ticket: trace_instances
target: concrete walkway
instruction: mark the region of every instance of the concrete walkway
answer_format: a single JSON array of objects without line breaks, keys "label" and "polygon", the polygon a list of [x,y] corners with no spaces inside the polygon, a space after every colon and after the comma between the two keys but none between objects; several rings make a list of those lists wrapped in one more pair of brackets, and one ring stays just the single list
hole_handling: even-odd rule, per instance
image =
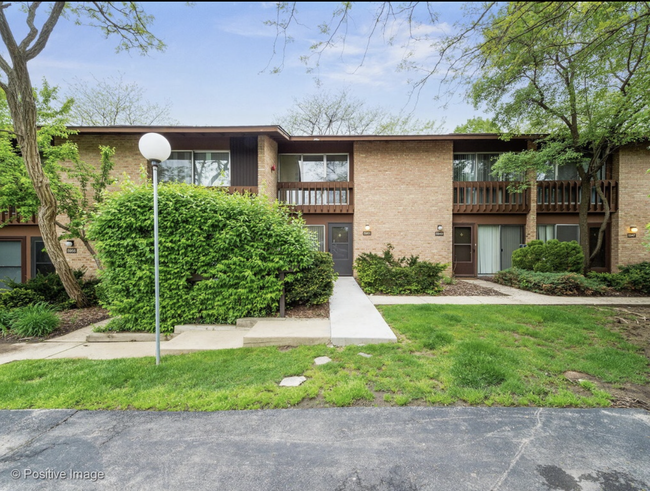
[{"label": "concrete walkway", "polygon": [[376,308],[363,292],[354,278],[350,277],[340,277],[335,284],[333,295],[330,299],[330,315],[332,344],[339,346],[354,344],[374,344],[388,342],[396,342],[397,338]]},{"label": "concrete walkway", "polygon": [[394,296],[370,295],[369,299],[375,305],[424,304],[478,305],[486,304],[491,305],[589,305],[596,306],[619,305],[650,305],[650,297],[588,297],[566,296],[551,296],[525,291],[483,280],[459,280],[495,290],[504,294],[506,296],[460,296],[456,297],[448,296]]}]

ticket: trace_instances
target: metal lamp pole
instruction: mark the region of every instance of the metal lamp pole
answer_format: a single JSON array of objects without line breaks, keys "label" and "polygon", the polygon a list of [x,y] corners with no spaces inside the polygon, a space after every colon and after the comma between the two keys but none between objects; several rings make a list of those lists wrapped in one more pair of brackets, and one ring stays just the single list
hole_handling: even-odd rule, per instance
[{"label": "metal lamp pole", "polygon": [[160,162],[156,160],[151,160],[153,171],[154,212],[154,258],[155,280],[155,332],[156,354],[156,365],[160,365],[160,296],[159,273],[159,231],[158,208],[158,166]]},{"label": "metal lamp pole", "polygon": [[159,233],[158,200],[158,167],[160,163],[168,159],[171,154],[171,147],[168,141],[162,135],[155,133],[147,133],[140,138],[139,145],[139,149],[143,156],[151,163],[153,171],[154,211],[154,259],[155,281],[155,311],[156,355],[156,365],[160,365],[160,299],[159,264]]}]

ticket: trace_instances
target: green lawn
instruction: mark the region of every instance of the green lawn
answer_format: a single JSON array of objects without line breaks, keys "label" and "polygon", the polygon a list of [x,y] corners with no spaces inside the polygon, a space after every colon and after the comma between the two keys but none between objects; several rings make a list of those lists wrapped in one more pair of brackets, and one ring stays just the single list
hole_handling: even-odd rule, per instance
[{"label": "green lawn", "polygon": [[[309,406],[341,406],[376,403],[397,405],[418,404],[448,405],[457,403],[516,406],[592,407],[610,405],[611,396],[590,382],[583,382],[580,386],[565,379],[562,374],[568,370],[586,373],[604,382],[647,384],[650,373],[648,362],[637,346],[627,343],[620,335],[605,328],[610,311],[585,307],[493,306],[451,306],[420,305],[381,307],[382,314],[399,335],[399,343],[339,349],[323,346],[303,347],[282,351],[273,347],[217,351],[165,357],[157,368],[152,358],[99,361],[85,360],[41,360],[16,362],[0,367],[0,409],[37,408],[186,410],[206,411],[233,409],[282,408],[304,403]],[[309,379],[299,388],[279,388],[282,377],[304,375]],[[316,367],[313,358],[328,355],[334,362]],[[371,354],[370,358],[359,356],[359,351]]]}]

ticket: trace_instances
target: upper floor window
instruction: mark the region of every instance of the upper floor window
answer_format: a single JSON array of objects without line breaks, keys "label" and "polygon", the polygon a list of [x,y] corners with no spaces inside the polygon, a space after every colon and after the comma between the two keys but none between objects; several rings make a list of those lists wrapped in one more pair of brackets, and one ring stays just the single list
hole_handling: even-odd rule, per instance
[{"label": "upper floor window", "polygon": [[167,161],[160,163],[159,174],[159,182],[167,181],[191,183],[206,186],[230,186],[230,155],[228,151],[173,151]]},{"label": "upper floor window", "polygon": [[[558,180],[562,181],[573,180],[580,180],[578,169],[575,165],[566,164],[568,165],[549,164],[548,169],[545,171],[538,173],[537,180]],[[604,179],[606,174],[606,165],[603,165],[597,174],[597,179]]]},{"label": "upper floor window", "polygon": [[492,174],[493,166],[498,159],[500,154],[496,153],[456,153],[453,158],[453,181],[492,181],[505,180]]},{"label": "upper floor window", "polygon": [[311,155],[285,154],[279,156],[279,174],[278,178],[279,182],[318,182],[349,181],[349,156],[346,154],[329,154]]}]

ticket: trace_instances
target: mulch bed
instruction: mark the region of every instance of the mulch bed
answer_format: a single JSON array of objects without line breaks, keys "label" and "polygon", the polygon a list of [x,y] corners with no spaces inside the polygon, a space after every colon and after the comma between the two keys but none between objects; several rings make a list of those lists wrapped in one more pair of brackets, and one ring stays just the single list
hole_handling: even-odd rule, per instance
[{"label": "mulch bed", "polygon": [[443,284],[443,291],[439,296],[506,296],[506,295],[493,289],[477,285],[470,281],[457,280],[456,284],[450,285]]},{"label": "mulch bed", "polygon": [[[593,295],[591,296],[598,297],[647,297],[649,295],[632,290],[628,290],[618,291],[611,288],[605,292],[601,294]],[[496,283],[492,277],[480,277],[480,279],[491,282]],[[543,293],[534,292],[542,295],[546,294]],[[554,295],[547,295],[548,296],[556,296]],[[530,291],[528,290],[521,290],[524,291]],[[582,294],[578,296],[583,296]]]},{"label": "mulch bed", "polygon": [[0,336],[0,344],[10,344],[20,342],[37,342],[61,336],[95,323],[109,318],[108,310],[98,307],[90,307],[81,309],[72,309],[57,313],[61,321],[60,327],[48,336],[43,338],[21,338],[13,334],[8,334],[4,336]]}]

